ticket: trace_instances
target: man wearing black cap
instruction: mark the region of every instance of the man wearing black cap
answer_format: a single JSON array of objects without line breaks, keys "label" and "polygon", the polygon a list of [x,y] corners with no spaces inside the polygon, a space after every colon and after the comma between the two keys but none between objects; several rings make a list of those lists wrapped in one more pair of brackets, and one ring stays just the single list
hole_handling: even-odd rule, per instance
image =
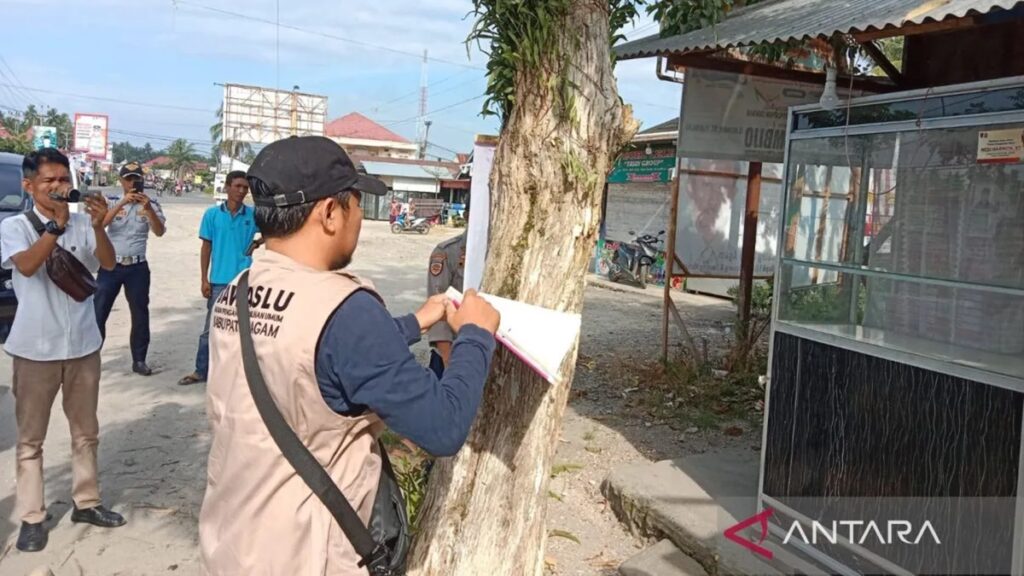
[{"label": "man wearing black cap", "polygon": [[112,271],[100,270],[97,279],[98,288],[95,297],[96,316],[101,335],[105,340],[105,328],[114,303],[123,286],[131,317],[130,345],[132,357],[132,368],[135,373],[145,376],[151,375],[152,371],[146,362],[150,340],[149,305],[151,274],[146,255],[150,232],[158,237],[164,236],[166,219],[158,202],[148,197],[143,190],[143,173],[140,163],[132,161],[121,167],[119,174],[124,196],[108,199],[109,209],[104,223],[116,253],[116,266]]},{"label": "man wearing black cap", "polygon": [[[392,318],[371,284],[345,271],[357,246],[362,222],[361,198],[364,194],[383,195],[388,191],[381,181],[359,173],[337,143],[319,136],[280,140],[261,150],[247,175],[256,206],[256,220],[267,249],[256,254],[247,275],[249,292],[242,294],[235,279],[216,301],[211,322],[208,410],[212,433],[207,485],[199,526],[203,572],[207,574],[305,574],[366,575],[356,552],[325,507],[280,452],[256,408],[243,365],[242,331],[251,333],[258,366],[275,405],[296,436],[333,479],[364,523],[368,521],[382,471],[382,457],[375,440],[385,425],[438,457],[454,455],[465,441],[478,408],[495,343],[499,314],[472,290],[466,294],[458,310],[442,295],[431,298],[416,314]],[[416,361],[409,348],[427,329],[445,319],[456,333],[446,374],[440,379]],[[252,320],[244,326],[238,315],[239,298],[247,298]]]}]

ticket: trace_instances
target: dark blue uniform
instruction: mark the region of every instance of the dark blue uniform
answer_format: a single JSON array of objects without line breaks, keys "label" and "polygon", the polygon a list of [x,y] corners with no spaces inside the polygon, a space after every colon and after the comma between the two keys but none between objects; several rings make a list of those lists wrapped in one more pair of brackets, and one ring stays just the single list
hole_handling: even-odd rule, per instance
[{"label": "dark blue uniform", "polygon": [[[150,232],[150,223],[141,204],[128,204],[120,208],[107,230],[116,253],[117,263],[113,271],[100,270],[97,277],[98,289],[94,299],[97,321],[102,336],[105,340],[105,327],[114,303],[123,285],[130,312],[132,324],[130,342],[133,364],[145,362],[150,342],[149,297],[151,278],[150,269],[146,260],[147,243]],[[166,221],[158,201],[151,199],[151,205],[162,223]],[[107,199],[111,210],[117,209],[120,197]]]}]

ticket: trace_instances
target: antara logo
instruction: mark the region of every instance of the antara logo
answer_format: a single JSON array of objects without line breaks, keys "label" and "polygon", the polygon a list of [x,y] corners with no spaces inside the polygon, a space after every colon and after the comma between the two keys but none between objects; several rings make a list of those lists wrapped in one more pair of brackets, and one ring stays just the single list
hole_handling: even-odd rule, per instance
[{"label": "antara logo", "polygon": [[883,545],[903,544],[918,545],[927,537],[936,545],[942,544],[931,522],[926,520],[917,531],[911,522],[902,520],[891,520],[882,523],[884,530],[875,521],[846,520],[831,522],[831,528],[817,521],[811,522],[811,538],[809,539],[801,524],[794,521],[782,543],[787,545],[795,535],[807,544],[818,544],[819,534],[823,540],[835,545],[841,537],[852,543],[863,545],[867,543],[875,543]]},{"label": "antara logo", "polygon": [[[940,545],[941,541],[931,521],[926,521],[917,529],[910,521],[892,520],[880,523],[874,521],[852,520],[841,520],[827,524],[817,521],[810,522],[809,533],[800,522],[793,520],[781,544],[788,545],[795,539],[809,545],[816,545],[820,542],[824,543],[837,544],[841,538],[857,545],[871,544],[892,545],[896,544],[917,545],[923,541]],[[770,560],[774,558],[773,552],[762,545],[769,536],[768,521],[774,514],[774,510],[767,507],[764,511],[727,529],[724,534],[726,538],[753,552]],[[755,525],[759,525],[760,531],[759,539],[754,540],[745,538],[739,533]]]}]

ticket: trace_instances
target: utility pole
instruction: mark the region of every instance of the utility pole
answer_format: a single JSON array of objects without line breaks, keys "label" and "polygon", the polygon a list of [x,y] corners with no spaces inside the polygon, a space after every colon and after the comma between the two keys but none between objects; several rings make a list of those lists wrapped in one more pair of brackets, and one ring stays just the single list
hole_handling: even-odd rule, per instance
[{"label": "utility pole", "polygon": [[299,85],[294,85],[291,95],[291,136],[297,136],[298,126],[297,127],[298,113],[297,92],[299,89]]},{"label": "utility pole", "polygon": [[425,159],[426,155],[426,151],[429,140],[429,134],[432,123],[432,120],[424,120],[424,132],[423,139],[421,145],[421,152],[420,157]]},{"label": "utility pole", "polygon": [[430,123],[426,119],[427,114],[428,96],[428,51],[425,49],[423,53],[423,58],[421,70],[421,81],[419,111],[418,125],[419,147],[419,159],[425,158],[426,150],[427,135]]}]

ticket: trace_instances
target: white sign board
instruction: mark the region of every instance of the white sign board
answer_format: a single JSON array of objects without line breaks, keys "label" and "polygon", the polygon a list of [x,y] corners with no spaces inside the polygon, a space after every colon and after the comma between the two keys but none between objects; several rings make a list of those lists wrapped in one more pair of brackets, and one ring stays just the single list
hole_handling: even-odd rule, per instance
[{"label": "white sign board", "polygon": [[109,119],[107,115],[91,114],[75,114],[73,147],[74,151],[85,152],[91,159],[106,159],[108,148],[108,139]]},{"label": "white sign board", "polygon": [[979,132],[978,140],[977,163],[982,164],[1015,163],[1021,163],[1024,158],[1024,128],[993,130],[983,130]]},{"label": "white sign board", "polygon": [[[676,252],[690,275],[728,278],[739,277],[740,273],[744,229],[748,163],[727,160],[704,160],[682,159],[679,189],[679,207],[677,223]],[[773,274],[777,248],[782,189],[781,182],[782,164],[763,164],[754,272],[756,276],[769,276]],[[697,175],[690,171],[701,171]]]},{"label": "white sign board", "polygon": [[687,69],[683,107],[682,136],[679,141],[678,154],[682,157],[723,159],[783,163],[787,124],[787,107],[817,102],[825,86],[696,69]]},{"label": "white sign board", "polygon": [[471,213],[468,225],[466,259],[464,271],[464,290],[473,289],[479,290],[482,283],[485,266],[489,235],[489,225],[490,193],[489,184],[495,149],[493,143],[477,142],[474,147],[473,160],[471,172],[470,209]]},{"label": "white sign board", "polygon": [[324,136],[327,115],[327,97],[291,91],[284,91],[267,88],[229,84],[224,88],[223,113],[223,139],[227,140],[263,144],[268,144],[293,135],[302,136]]}]

